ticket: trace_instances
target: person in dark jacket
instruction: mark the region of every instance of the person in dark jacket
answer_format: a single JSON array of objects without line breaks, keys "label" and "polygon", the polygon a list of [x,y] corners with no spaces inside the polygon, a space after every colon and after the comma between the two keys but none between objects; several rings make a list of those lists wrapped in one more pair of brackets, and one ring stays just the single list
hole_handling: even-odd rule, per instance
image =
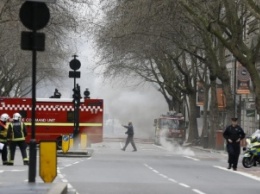
[{"label": "person in dark jacket", "polygon": [[26,152],[27,145],[25,141],[25,137],[27,136],[27,131],[26,126],[21,120],[21,115],[18,113],[14,113],[13,117],[13,121],[9,124],[8,128],[7,137],[10,142],[9,145],[10,153],[9,158],[8,165],[14,165],[14,161],[16,148],[17,145],[19,147],[23,158],[23,161],[24,165],[28,165],[29,164],[29,160],[27,156],[27,150]]},{"label": "person in dark jacket", "polygon": [[126,140],[125,145],[122,149],[124,152],[129,143],[131,143],[132,146],[134,150],[132,151],[137,151],[136,144],[135,146],[134,139],[134,129],[132,123],[133,122],[129,122],[127,126],[123,125],[121,125],[127,129],[128,130],[124,133],[128,135]]},{"label": "person in dark jacket", "polygon": [[8,164],[7,157],[8,153],[7,146],[7,137],[8,123],[7,123],[9,119],[9,115],[5,113],[3,113],[0,117],[0,143],[1,143],[3,147],[2,146],[2,150],[0,150],[2,157],[2,159],[3,165],[7,165]]},{"label": "person in dark jacket", "polygon": [[228,126],[225,130],[223,134],[223,137],[226,139],[228,156],[228,169],[234,168],[233,169],[233,170],[237,171],[237,166],[241,148],[240,147],[240,141],[245,138],[245,134],[244,131],[237,123],[238,118],[231,118],[232,124]]}]

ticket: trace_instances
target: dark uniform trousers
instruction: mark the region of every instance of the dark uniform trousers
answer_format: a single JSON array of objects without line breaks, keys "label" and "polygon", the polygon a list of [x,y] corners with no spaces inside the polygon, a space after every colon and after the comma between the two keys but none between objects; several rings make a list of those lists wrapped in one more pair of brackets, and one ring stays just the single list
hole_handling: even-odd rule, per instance
[{"label": "dark uniform trousers", "polygon": [[3,164],[7,164],[7,153],[8,155],[7,147],[7,143],[6,142],[2,142],[0,143],[4,144],[4,146],[2,150],[0,150],[0,153],[2,153],[2,158]]},{"label": "dark uniform trousers", "polygon": [[22,141],[11,141],[9,145],[10,153],[9,163],[14,163],[14,162],[16,147],[17,146],[19,147],[22,155],[23,159],[24,162],[28,162],[29,161],[27,155],[27,150],[26,152],[27,145],[25,141],[24,140]]},{"label": "dark uniform trousers", "polygon": [[136,146],[134,142],[134,136],[132,135],[128,135],[127,139],[126,140],[125,145],[123,149],[125,150],[129,143],[131,143],[131,144],[135,151],[136,150],[137,150]]},{"label": "dark uniform trousers", "polygon": [[240,143],[228,143],[227,146],[228,158],[228,162],[229,164],[233,164],[233,168],[237,168],[238,160],[239,160],[240,150]]}]

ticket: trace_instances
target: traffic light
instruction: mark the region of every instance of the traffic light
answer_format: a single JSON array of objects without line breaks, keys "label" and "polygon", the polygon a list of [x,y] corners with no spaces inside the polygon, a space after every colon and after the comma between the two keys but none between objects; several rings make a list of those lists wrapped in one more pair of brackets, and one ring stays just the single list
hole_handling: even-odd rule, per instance
[{"label": "traffic light", "polygon": [[80,99],[82,98],[81,95],[80,90],[80,86],[77,84],[75,88],[73,90],[74,94],[73,92],[73,101],[75,104],[75,105],[79,106],[80,104]]}]

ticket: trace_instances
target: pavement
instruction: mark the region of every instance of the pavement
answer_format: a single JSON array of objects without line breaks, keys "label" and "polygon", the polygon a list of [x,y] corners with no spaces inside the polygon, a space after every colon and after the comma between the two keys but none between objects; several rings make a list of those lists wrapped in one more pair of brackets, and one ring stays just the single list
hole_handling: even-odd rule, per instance
[{"label": "pavement", "polygon": [[10,183],[10,185],[6,185],[5,183],[4,187],[0,185],[0,194],[42,194],[67,194],[67,183],[28,183],[14,184]]},{"label": "pavement", "polygon": [[[35,182],[31,183],[27,182],[17,182],[14,178],[13,182],[3,181],[0,180],[0,194],[52,194],[72,194],[72,193],[68,191],[68,184],[63,182],[44,183],[44,182],[37,180],[38,178],[37,176]],[[85,151],[70,150],[70,151],[66,153],[61,152],[63,151],[58,151],[57,156],[58,157],[91,157],[93,150],[89,149]],[[20,171],[18,170],[23,166],[22,159],[20,156],[20,150],[17,150],[17,152],[15,160],[15,164],[14,166],[18,169],[12,171]],[[11,171],[15,168],[12,166],[4,166],[0,168],[0,178],[3,178],[2,180],[6,180],[4,178],[5,175],[4,171]]]}]

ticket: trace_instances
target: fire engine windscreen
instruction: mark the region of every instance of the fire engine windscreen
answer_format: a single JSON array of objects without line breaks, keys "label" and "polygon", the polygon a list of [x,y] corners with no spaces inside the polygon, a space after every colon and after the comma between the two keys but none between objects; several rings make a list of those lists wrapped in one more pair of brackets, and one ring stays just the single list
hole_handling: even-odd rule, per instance
[{"label": "fire engine windscreen", "polygon": [[178,130],[179,128],[179,120],[169,119],[162,119],[161,122],[162,129],[173,129]]}]

